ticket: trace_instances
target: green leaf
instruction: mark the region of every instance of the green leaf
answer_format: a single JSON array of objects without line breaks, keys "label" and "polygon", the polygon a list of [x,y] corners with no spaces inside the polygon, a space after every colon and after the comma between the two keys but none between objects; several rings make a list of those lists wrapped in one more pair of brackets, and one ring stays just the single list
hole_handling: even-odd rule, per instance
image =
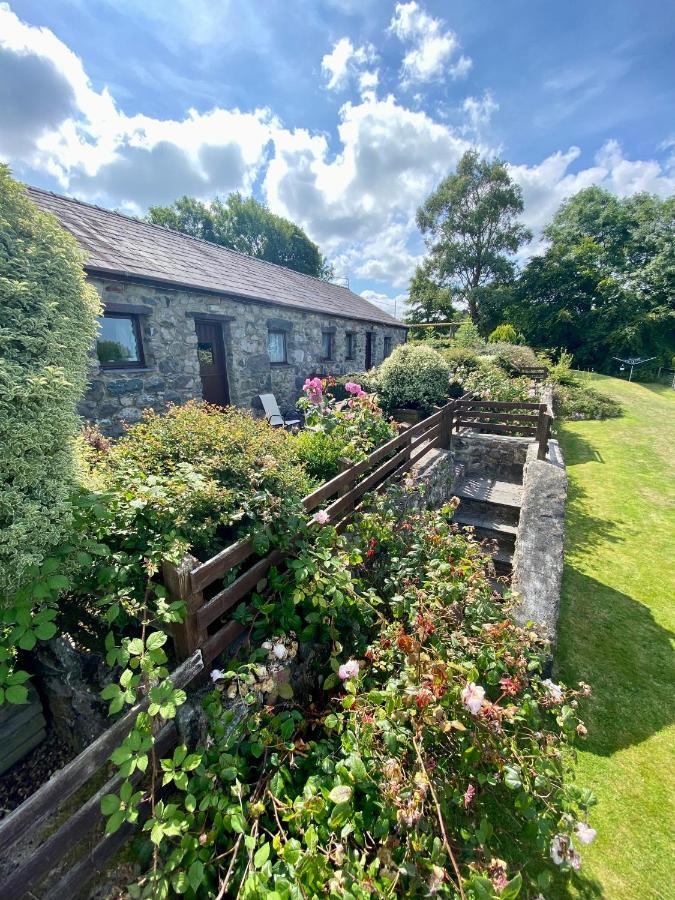
[{"label": "green leaf", "polygon": [[201,884],[204,878],[204,868],[202,862],[196,859],[191,865],[188,871],[187,876],[189,883],[195,892]]},{"label": "green leaf", "polygon": [[288,682],[282,682],[278,687],[278,693],[281,698],[289,700],[293,698],[294,694],[292,687]]},{"label": "green leaf", "polygon": [[100,804],[102,814],[106,816],[110,816],[119,810],[120,805],[120,801],[116,794],[107,794],[102,797]]},{"label": "green leaf", "polygon": [[331,801],[337,804],[348,803],[352,795],[352,788],[347,785],[337,785],[330,791],[329,797]]},{"label": "green leaf", "polygon": [[125,821],[125,813],[121,809],[111,815],[106,822],[105,831],[106,834],[111,834],[117,831]]},{"label": "green leaf", "polygon": [[149,650],[157,650],[165,644],[167,640],[167,634],[161,631],[151,633],[147,640],[146,645]]},{"label": "green leaf", "polygon": [[22,685],[10,685],[5,690],[5,699],[11,704],[18,705],[25,704],[28,699],[28,691],[26,687]]},{"label": "green leaf", "polygon": [[21,636],[18,641],[18,648],[28,651],[33,649],[37,643],[37,639],[33,631],[25,631]]},{"label": "green leaf", "polygon": [[254,866],[257,868],[262,868],[262,867],[268,859],[270,854],[270,844],[266,842],[261,845],[254,855]]},{"label": "green leaf", "polygon": [[186,771],[191,771],[198,767],[202,760],[201,754],[197,753],[193,753],[188,755],[183,761],[182,768]]},{"label": "green leaf", "polygon": [[500,900],[514,900],[520,893],[522,886],[522,877],[519,871],[506,885],[502,890],[500,894]]},{"label": "green leaf", "polygon": [[140,656],[144,651],[144,646],[143,641],[139,638],[134,638],[129,641],[127,645],[127,649],[130,654],[134,656]]},{"label": "green leaf", "polygon": [[57,626],[52,622],[44,622],[36,627],[34,633],[39,640],[49,640],[56,634]]},{"label": "green leaf", "polygon": [[504,782],[506,786],[513,790],[516,790],[522,787],[521,769],[517,766],[506,766],[504,770]]}]

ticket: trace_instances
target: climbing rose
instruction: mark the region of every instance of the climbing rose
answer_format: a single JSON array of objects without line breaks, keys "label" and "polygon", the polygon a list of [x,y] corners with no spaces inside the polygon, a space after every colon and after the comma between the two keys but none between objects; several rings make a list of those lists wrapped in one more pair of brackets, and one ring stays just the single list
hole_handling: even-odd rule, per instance
[{"label": "climbing rose", "polygon": [[359,663],[355,660],[350,660],[340,666],[338,672],[339,678],[344,681],[348,679],[357,677],[359,673]]},{"label": "climbing rose", "polygon": [[462,701],[473,715],[478,715],[483,704],[485,695],[484,688],[471,682],[462,690]]},{"label": "climbing rose", "polygon": [[476,788],[473,784],[469,784],[464,794],[464,807],[468,808],[474,798],[476,792]]},{"label": "climbing rose", "polygon": [[324,525],[328,522],[329,518],[328,513],[324,510],[320,510],[313,516],[312,521],[317,524]]},{"label": "climbing rose", "polygon": [[597,830],[591,827],[586,823],[580,822],[576,824],[575,832],[579,840],[583,844],[589,844],[593,842],[597,834]]},{"label": "climbing rose", "polygon": [[359,384],[353,382],[349,382],[345,384],[345,390],[349,393],[353,394],[358,397],[362,397],[366,395],[366,393]]}]

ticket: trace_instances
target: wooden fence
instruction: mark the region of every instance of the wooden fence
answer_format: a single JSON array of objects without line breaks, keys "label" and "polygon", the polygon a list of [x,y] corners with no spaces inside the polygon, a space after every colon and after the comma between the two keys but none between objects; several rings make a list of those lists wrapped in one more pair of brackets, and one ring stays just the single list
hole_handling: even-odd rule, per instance
[{"label": "wooden fence", "polygon": [[531,378],[535,381],[544,381],[548,376],[548,368],[542,364],[538,366],[520,366],[515,369],[517,375]]},{"label": "wooden fence", "polygon": [[[105,779],[110,756],[133,728],[138,714],[147,708],[150,700],[146,697],[134,706],[81,753],[44,784],[29,798],[0,822],[0,853],[6,861],[16,844],[33,848],[23,861],[0,884],[0,897],[4,900],[20,900],[25,897],[35,898],[35,888],[54,869],[62,873],[53,878],[49,888],[39,894],[42,900],[60,900],[77,895],[105,865],[129,838],[137,826],[126,823],[114,834],[105,836],[100,827],[103,817],[100,808],[101,798],[106,794],[118,792],[124,779],[117,774]],[[185,687],[197,679],[204,669],[201,652],[197,651],[169,676],[176,687]],[[72,814],[65,814],[58,827],[46,837],[40,834],[50,826],[50,820],[76,792],[85,791],[90,782],[91,795],[84,801],[79,800]],[[166,756],[179,740],[175,724],[166,725],[157,736],[155,747],[158,756]],[[128,779],[136,785],[144,776],[137,769]],[[83,846],[80,856],[72,863],[73,851],[81,842]],[[138,815],[142,822],[149,812],[142,808]],[[104,783],[97,787],[102,778]]]},{"label": "wooden fence", "polygon": [[538,459],[546,459],[552,419],[546,403],[522,402],[518,401],[503,402],[462,398],[455,402],[454,429],[458,431],[465,429],[486,433],[535,438],[538,444]]}]

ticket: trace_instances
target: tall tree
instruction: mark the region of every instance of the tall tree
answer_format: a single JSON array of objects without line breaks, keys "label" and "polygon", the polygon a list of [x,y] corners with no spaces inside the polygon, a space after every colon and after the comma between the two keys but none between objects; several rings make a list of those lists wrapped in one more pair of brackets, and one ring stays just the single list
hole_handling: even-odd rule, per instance
[{"label": "tall tree", "polygon": [[535,346],[563,346],[575,353],[576,364],[610,369],[612,356],[633,355],[660,356],[663,362],[669,362],[675,348],[675,197],[662,200],[647,193],[621,199],[599,187],[589,187],[563,203],[545,232],[550,244],[544,255],[533,258],[523,271],[512,299],[509,316]]},{"label": "tall tree", "polygon": [[429,275],[425,266],[420,264],[416,270],[410,284],[406,321],[416,323],[451,320],[455,312],[452,302],[452,293],[449,288],[439,286]]},{"label": "tall tree", "polygon": [[318,248],[298,225],[273,213],[263,204],[251,197],[245,198],[238,193],[231,193],[224,202],[216,198],[210,205],[186,195],[167,207],[156,206],[149,209],[147,221],[218,244],[254,257],[278,264],[302,273],[328,280],[333,276],[333,270]]},{"label": "tall tree", "polygon": [[482,160],[476,151],[467,151],[460,160],[455,173],[445,178],[431,194],[417,212],[417,223],[424,236],[429,251],[428,266],[438,284],[449,287],[454,295],[466,302],[473,324],[480,324],[480,290],[491,284],[508,281],[514,274],[513,256],[522,244],[530,240],[532,234],[517,220],[524,209],[521,188],[512,182],[504,163],[499,160]]}]

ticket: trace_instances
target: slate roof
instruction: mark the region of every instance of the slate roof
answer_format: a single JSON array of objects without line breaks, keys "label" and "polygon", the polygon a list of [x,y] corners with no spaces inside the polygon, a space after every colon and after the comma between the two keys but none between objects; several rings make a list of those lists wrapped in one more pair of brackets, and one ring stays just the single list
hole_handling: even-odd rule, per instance
[{"label": "slate roof", "polygon": [[28,187],[29,196],[42,209],[54,214],[64,228],[70,232],[87,255],[85,267],[90,273],[121,276],[272,303],[287,307],[405,328],[400,321],[345,287],[301,274],[281,266],[252,258],[244,254],[115,212],[33,187]]}]

